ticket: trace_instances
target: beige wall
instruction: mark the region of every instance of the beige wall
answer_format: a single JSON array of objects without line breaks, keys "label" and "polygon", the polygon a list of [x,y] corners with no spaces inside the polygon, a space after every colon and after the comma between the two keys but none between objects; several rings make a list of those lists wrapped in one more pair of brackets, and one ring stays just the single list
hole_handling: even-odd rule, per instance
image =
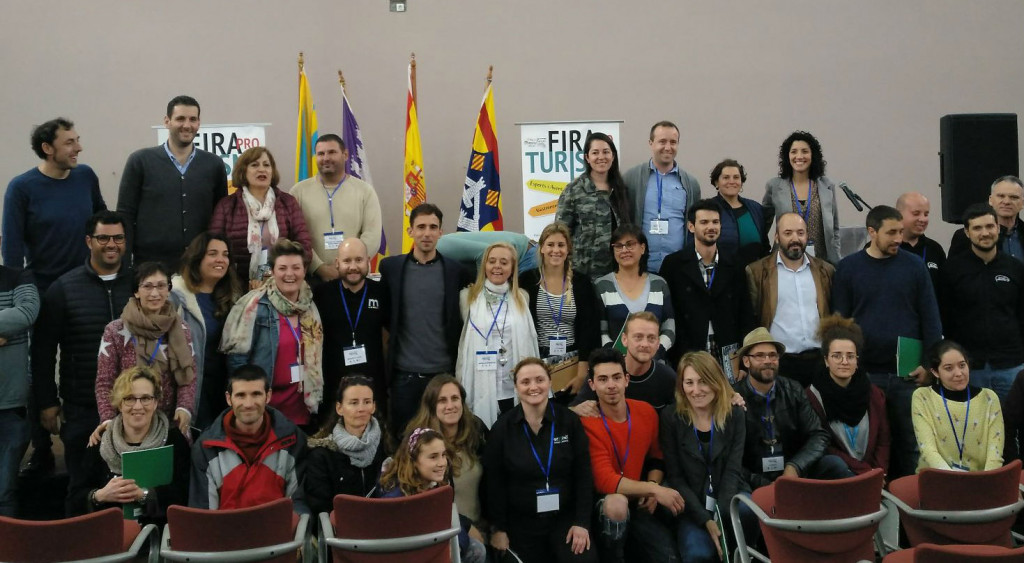
[{"label": "beige wall", "polygon": [[[114,207],[123,161],[133,149],[156,143],[151,126],[160,122],[167,99],[182,92],[198,97],[207,123],[271,122],[267,142],[278,157],[286,189],[293,179],[298,50],[304,51],[322,133],[339,130],[341,112],[335,70],[342,69],[362,128],[392,250],[399,239],[406,64],[411,50],[419,60],[419,104],[429,199],[442,206],[453,229],[487,64],[495,65],[495,93],[507,229],[521,230],[521,179],[516,121],[622,119],[620,154],[625,168],[647,157],[646,131],[655,120],[671,119],[681,126],[680,163],[700,178],[708,195],[707,173],[719,158],[733,156],[748,166],[747,196],[760,198],[765,180],[775,174],[778,143],[793,129],[810,129],[822,142],[831,179],[848,182],[871,203],[891,203],[902,190],[919,189],[932,198],[935,219],[930,234],[945,244],[954,228],[939,221],[938,122],[944,113],[1024,112],[1024,1],[902,0],[740,2],[557,0],[409,0],[407,14],[389,13],[386,0],[241,0],[152,2],[54,0],[50,2],[6,2],[0,29],[0,100],[5,108],[0,146],[0,178],[8,179],[37,163],[27,141],[33,125],[60,114],[75,120],[85,151],[80,160],[96,168],[109,206]],[[839,204],[842,225],[864,223],[845,199]]]}]

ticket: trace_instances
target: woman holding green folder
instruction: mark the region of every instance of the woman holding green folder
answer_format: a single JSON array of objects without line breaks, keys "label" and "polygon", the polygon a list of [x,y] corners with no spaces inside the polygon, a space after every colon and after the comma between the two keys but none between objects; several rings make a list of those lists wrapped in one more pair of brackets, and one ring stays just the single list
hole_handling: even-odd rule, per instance
[{"label": "woman holding green folder", "polygon": [[[190,463],[190,447],[180,431],[157,406],[161,396],[160,374],[150,367],[137,366],[122,372],[115,381],[110,396],[110,404],[119,411],[100,438],[99,444],[87,448],[82,463],[82,469],[70,484],[66,507],[69,517],[117,506],[130,507],[126,512],[144,524],[152,523],[161,524],[166,521],[166,507],[175,504],[187,504]],[[165,446],[172,447],[173,469],[169,483],[151,488],[140,486],[135,479],[125,477],[122,465],[122,454],[159,448]],[[137,479],[161,480],[153,475],[139,475]]]}]

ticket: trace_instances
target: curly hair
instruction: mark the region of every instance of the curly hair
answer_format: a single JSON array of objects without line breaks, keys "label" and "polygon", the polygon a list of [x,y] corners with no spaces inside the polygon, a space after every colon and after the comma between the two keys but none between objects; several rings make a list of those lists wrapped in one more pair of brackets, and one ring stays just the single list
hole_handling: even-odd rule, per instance
[{"label": "curly hair", "polygon": [[710,183],[717,188],[718,181],[724,169],[728,167],[736,167],[739,171],[741,179],[741,184],[747,182],[747,177],[744,166],[734,159],[726,158],[717,164],[712,170],[710,174]]},{"label": "curly hair", "polygon": [[[414,428],[404,439],[396,452],[392,461],[380,478],[380,482],[383,490],[392,490],[397,487],[404,495],[409,496],[426,491],[431,486],[430,482],[422,478],[417,471],[415,465],[417,459],[424,446],[439,440],[445,444],[445,455],[451,460],[451,452],[442,434],[436,430],[425,428]],[[446,481],[450,480],[452,468],[450,462],[445,476]]]},{"label": "curly hair", "polygon": [[162,396],[161,379],[159,372],[148,366],[135,366],[121,372],[114,382],[109,396],[111,405],[116,409],[120,408],[123,399],[131,393],[131,386],[134,381],[141,379],[149,381],[153,385],[154,389],[153,395],[158,403]]},{"label": "curly hair", "polygon": [[779,155],[779,177],[789,179],[793,177],[793,170],[789,158],[789,152],[794,142],[801,141],[805,142],[809,145],[812,155],[812,159],[810,167],[808,171],[809,178],[818,178],[824,176],[825,172],[826,162],[819,142],[811,133],[804,131],[795,131],[788,136],[780,146]]},{"label": "curly hair", "polygon": [[864,338],[862,330],[858,324],[851,318],[847,318],[837,314],[833,314],[823,318],[819,321],[818,337],[821,341],[821,351],[824,357],[828,355],[832,342],[839,340],[847,340],[852,341],[858,353],[863,349],[864,343]]}]

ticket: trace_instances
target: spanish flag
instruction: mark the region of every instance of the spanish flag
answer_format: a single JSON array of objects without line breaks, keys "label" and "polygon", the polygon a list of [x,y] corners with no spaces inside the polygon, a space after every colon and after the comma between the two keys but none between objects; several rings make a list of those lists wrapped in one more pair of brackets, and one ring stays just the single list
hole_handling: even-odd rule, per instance
[{"label": "spanish flag", "polygon": [[413,54],[408,73],[407,109],[404,168],[404,199],[402,241],[402,252],[407,253],[411,250],[412,240],[408,233],[409,226],[409,215],[416,206],[426,201],[426,194],[422,154],[416,106],[415,75],[416,63]]},{"label": "spanish flag", "polygon": [[296,183],[317,174],[317,170],[314,147],[318,138],[318,124],[315,110],[304,69],[303,53],[299,53],[299,80],[298,113],[295,177]]},{"label": "spanish flag", "polygon": [[492,67],[488,72],[487,85],[476,123],[472,148],[466,175],[457,228],[458,231],[503,231],[501,196],[493,96],[491,80]]}]

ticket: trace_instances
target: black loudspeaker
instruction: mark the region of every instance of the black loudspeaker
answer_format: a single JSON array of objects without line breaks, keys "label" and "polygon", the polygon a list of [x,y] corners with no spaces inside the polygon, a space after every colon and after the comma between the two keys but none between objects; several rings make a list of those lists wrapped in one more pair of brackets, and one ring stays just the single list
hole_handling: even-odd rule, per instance
[{"label": "black loudspeaker", "polygon": [[941,174],[940,181],[943,221],[956,224],[961,222],[962,214],[969,205],[980,202],[987,202],[992,182],[1000,176],[1009,175],[1019,176],[1019,157],[1017,119],[1017,114],[953,114],[944,116],[940,120],[940,158]]}]

